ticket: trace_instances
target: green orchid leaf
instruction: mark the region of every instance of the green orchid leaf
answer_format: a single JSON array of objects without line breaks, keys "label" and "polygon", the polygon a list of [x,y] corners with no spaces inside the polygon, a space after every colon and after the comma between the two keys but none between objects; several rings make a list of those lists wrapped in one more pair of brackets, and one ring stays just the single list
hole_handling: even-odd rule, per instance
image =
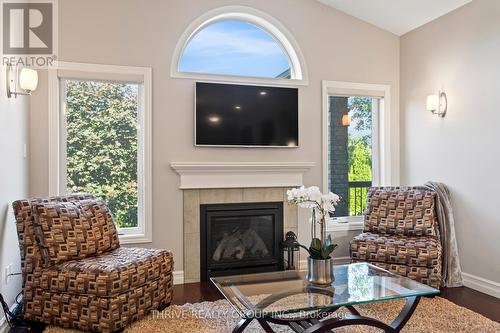
[{"label": "green orchid leaf", "polygon": [[321,251],[322,247],[322,245],[321,240],[317,238],[313,238],[311,242],[310,248],[313,248],[319,251]]},{"label": "green orchid leaf", "polygon": [[333,252],[338,245],[336,244],[329,244],[331,245],[326,245],[323,249],[321,255],[323,258],[324,259],[328,259],[328,257],[330,257]]},{"label": "green orchid leaf", "polygon": [[311,246],[316,247],[321,246],[321,240],[318,238],[313,238],[311,242]]},{"label": "green orchid leaf", "polygon": [[322,257],[321,251],[317,249],[313,248],[310,248],[309,252],[312,259],[321,259]]}]

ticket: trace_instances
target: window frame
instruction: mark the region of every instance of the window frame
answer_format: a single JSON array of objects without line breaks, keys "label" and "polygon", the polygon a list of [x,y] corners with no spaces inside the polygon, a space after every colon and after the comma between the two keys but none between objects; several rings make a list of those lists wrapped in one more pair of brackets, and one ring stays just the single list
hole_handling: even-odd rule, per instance
[{"label": "window frame", "polygon": [[49,195],[54,196],[66,193],[65,184],[66,184],[65,133],[64,97],[63,90],[65,80],[89,80],[134,83],[139,85],[138,138],[138,226],[131,228],[118,228],[119,237],[121,244],[132,244],[152,242],[152,116],[152,69],[147,67],[139,67],[63,62],[57,62],[55,66],[48,70],[49,120]]},{"label": "window frame", "polygon": [[[373,171],[372,182],[373,186],[380,186],[397,185],[399,182],[395,171],[399,169],[399,155],[395,153],[399,150],[399,134],[392,125],[394,118],[397,120],[397,116],[391,108],[392,104],[391,88],[390,85],[380,84],[373,84],[322,80],[322,185],[324,193],[328,191],[328,113],[329,111],[328,98],[333,95],[340,96],[366,96],[370,97],[381,98],[377,115],[375,116],[374,123],[377,129],[373,135],[378,145],[373,144],[372,153],[378,169]],[[331,218],[328,222],[328,231],[347,231],[362,230],[364,223],[364,216],[348,216],[346,217]]]},{"label": "window frame", "polygon": [[[180,37],[175,48],[172,58],[170,72],[172,78],[192,79],[210,81],[263,84],[274,85],[308,85],[308,78],[306,66],[302,53],[292,34],[275,18],[263,12],[253,8],[244,6],[223,6],[209,11],[194,20],[190,24]],[[192,37],[207,26],[214,23],[227,20],[235,20],[244,21],[254,25],[261,29],[275,39],[278,44],[282,48],[290,63],[291,79],[228,75],[204,73],[183,72],[179,71],[179,63],[185,49]]]}]

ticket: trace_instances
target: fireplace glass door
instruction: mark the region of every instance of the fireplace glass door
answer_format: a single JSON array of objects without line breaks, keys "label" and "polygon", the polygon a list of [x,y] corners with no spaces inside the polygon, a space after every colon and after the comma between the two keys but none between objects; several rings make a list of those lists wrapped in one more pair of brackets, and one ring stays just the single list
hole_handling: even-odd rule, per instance
[{"label": "fireplace glass door", "polygon": [[283,237],[283,215],[281,202],[271,203],[229,204],[201,205],[201,276],[203,281],[212,276],[282,270],[282,257],[281,244]]}]

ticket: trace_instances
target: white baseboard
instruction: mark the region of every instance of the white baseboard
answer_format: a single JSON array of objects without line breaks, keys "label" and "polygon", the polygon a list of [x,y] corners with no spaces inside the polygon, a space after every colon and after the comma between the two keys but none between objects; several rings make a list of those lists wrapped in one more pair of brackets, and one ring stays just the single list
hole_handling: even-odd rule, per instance
[{"label": "white baseboard", "polygon": [[[351,259],[349,256],[344,256],[346,257],[333,257],[334,265],[339,265],[346,264],[350,263]],[[300,260],[299,263],[299,269],[303,270],[307,269],[307,260]]]},{"label": "white baseboard", "polygon": [[5,320],[5,318],[1,318],[3,319],[0,319],[0,333],[8,332],[7,331],[7,324]]},{"label": "white baseboard", "polygon": [[464,272],[462,273],[464,285],[470,288],[492,296],[500,299],[500,283],[493,281],[477,276]]},{"label": "white baseboard", "polygon": [[174,285],[180,284],[184,284],[184,271],[174,271],[173,274],[173,279]]}]

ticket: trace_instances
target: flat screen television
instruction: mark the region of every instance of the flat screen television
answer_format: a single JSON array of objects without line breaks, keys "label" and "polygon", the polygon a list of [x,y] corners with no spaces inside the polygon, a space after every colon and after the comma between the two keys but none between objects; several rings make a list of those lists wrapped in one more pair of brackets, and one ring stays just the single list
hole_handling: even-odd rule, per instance
[{"label": "flat screen television", "polygon": [[284,147],[298,147],[298,89],[292,88],[240,85],[196,82],[195,121],[195,146],[202,146]]}]

